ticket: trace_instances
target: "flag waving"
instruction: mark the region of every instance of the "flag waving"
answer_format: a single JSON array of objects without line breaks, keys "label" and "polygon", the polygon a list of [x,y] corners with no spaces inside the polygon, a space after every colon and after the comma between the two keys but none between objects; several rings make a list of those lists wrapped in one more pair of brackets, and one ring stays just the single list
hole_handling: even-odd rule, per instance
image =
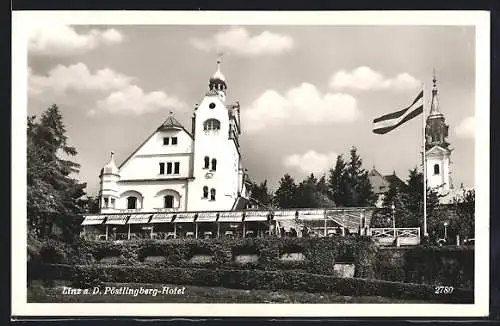
[{"label": "flag waving", "polygon": [[418,95],[410,106],[404,109],[384,115],[373,120],[373,132],[377,134],[384,134],[396,128],[406,122],[416,117],[423,112],[423,89]]}]

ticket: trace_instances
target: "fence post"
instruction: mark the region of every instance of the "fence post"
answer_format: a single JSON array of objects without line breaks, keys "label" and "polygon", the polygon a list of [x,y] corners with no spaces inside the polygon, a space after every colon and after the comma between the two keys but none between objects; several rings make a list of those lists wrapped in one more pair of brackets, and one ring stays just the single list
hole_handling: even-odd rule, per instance
[{"label": "fence post", "polygon": [[327,237],[327,212],[325,209],[324,214],[324,237]]}]

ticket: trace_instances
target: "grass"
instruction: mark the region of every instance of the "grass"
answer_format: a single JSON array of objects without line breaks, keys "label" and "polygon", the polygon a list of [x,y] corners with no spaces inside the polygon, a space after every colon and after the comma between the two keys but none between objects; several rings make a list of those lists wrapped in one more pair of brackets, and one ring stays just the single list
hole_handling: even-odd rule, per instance
[{"label": "grass", "polygon": [[[56,281],[53,286],[48,287],[39,282],[34,282],[27,292],[27,302],[32,303],[148,303],[428,303],[423,301],[386,298],[378,296],[345,296],[333,293],[312,293],[291,291],[247,290],[241,290],[218,287],[185,286],[184,294],[172,295],[167,294],[149,295],[122,295],[102,294],[98,295],[84,294],[77,295],[63,294],[63,286],[69,286],[69,282]],[[154,284],[110,283],[105,283],[100,292],[104,292],[104,287],[127,287],[134,289],[144,288],[161,290],[165,285],[171,288],[182,288],[183,286],[176,285]]]}]

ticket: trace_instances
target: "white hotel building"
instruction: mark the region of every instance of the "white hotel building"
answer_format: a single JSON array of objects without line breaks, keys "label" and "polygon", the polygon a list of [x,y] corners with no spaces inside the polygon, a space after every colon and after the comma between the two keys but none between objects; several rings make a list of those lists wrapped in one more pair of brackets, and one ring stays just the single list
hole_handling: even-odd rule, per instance
[{"label": "white hotel building", "polygon": [[172,114],[118,167],[114,161],[113,152],[109,161],[102,169],[100,175],[100,203],[101,213],[187,211],[227,211],[245,208],[248,198],[240,151],[239,138],[241,131],[240,108],[239,103],[231,104],[226,103],[227,82],[220,70],[219,60],[217,71],[209,80],[209,90],[199,105],[194,108],[192,119],[192,126],[190,132],[176,120]]}]

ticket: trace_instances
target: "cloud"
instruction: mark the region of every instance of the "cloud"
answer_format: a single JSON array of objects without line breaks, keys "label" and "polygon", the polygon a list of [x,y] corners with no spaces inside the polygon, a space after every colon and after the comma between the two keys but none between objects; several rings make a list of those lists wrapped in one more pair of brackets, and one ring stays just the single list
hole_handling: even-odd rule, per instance
[{"label": "cloud", "polygon": [[184,103],[174,97],[169,96],[165,93],[161,91],[146,93],[139,87],[134,85],[129,85],[125,89],[111,93],[106,99],[97,101],[97,105],[98,109],[112,113],[127,114],[129,113],[139,115],[146,113],[153,112],[163,109],[172,108],[171,109],[184,107]]},{"label": "cloud", "polygon": [[294,41],[290,36],[273,33],[266,31],[254,36],[250,36],[249,32],[245,28],[239,27],[234,27],[228,30],[220,32],[208,39],[200,39],[196,38],[190,39],[191,44],[198,49],[205,51],[210,51],[219,50],[242,56],[256,56],[266,54],[280,54],[292,49],[294,45]]},{"label": "cloud", "polygon": [[37,26],[30,30],[28,38],[28,49],[30,54],[45,56],[55,56],[59,57],[70,56],[84,53],[96,48],[101,44],[114,44],[121,43],[124,38],[122,34],[115,29],[99,30],[93,29],[86,33],[79,33],[72,27],[64,25],[46,25],[42,26]]},{"label": "cloud", "polygon": [[58,65],[49,71],[47,76],[35,75],[29,71],[29,91],[33,94],[39,94],[47,92],[53,92],[59,94],[65,94],[68,90],[85,91],[106,91],[123,88],[131,83],[133,78],[117,73],[110,69],[106,68],[97,70],[93,74],[84,63],[78,63],[68,66]]},{"label": "cloud", "polygon": [[46,76],[34,74],[30,67],[28,70],[28,92],[31,97],[42,96],[68,96],[70,92],[82,93],[89,97],[96,96],[96,106],[92,108],[87,112],[89,116],[95,116],[100,112],[106,112],[114,114],[130,114],[139,115],[167,108],[177,109],[184,108],[185,104],[174,96],[171,96],[162,91],[145,92],[142,88],[134,84],[134,78],[119,73],[107,68],[97,70],[93,72],[83,63],[79,63],[68,66],[59,65],[48,72]]},{"label": "cloud", "polygon": [[407,73],[401,73],[392,78],[385,78],[382,73],[375,71],[370,68],[365,66],[361,66],[349,72],[345,70],[342,70],[335,73],[330,79],[329,85],[333,89],[376,90],[390,89],[399,90],[409,90],[417,88],[421,84],[419,80]]},{"label": "cloud", "polygon": [[457,126],[455,131],[457,136],[461,138],[475,138],[475,118],[476,117],[472,116],[466,118],[462,120],[458,126]]},{"label": "cloud", "polygon": [[360,115],[357,105],[356,99],[350,95],[338,93],[336,94],[329,93],[323,94],[313,85],[308,83],[302,83],[301,85],[290,89],[283,95],[276,91],[272,90],[268,90],[261,94],[246,110],[242,111],[244,118],[246,129],[250,132],[259,130],[269,125],[288,124],[311,124],[344,123],[351,122],[357,119]]},{"label": "cloud", "polygon": [[326,172],[327,170],[335,164],[338,154],[332,152],[323,154],[318,152],[311,150],[303,154],[293,154],[288,156],[284,158],[283,163],[285,167],[294,168],[305,173],[313,173],[318,174]]}]

